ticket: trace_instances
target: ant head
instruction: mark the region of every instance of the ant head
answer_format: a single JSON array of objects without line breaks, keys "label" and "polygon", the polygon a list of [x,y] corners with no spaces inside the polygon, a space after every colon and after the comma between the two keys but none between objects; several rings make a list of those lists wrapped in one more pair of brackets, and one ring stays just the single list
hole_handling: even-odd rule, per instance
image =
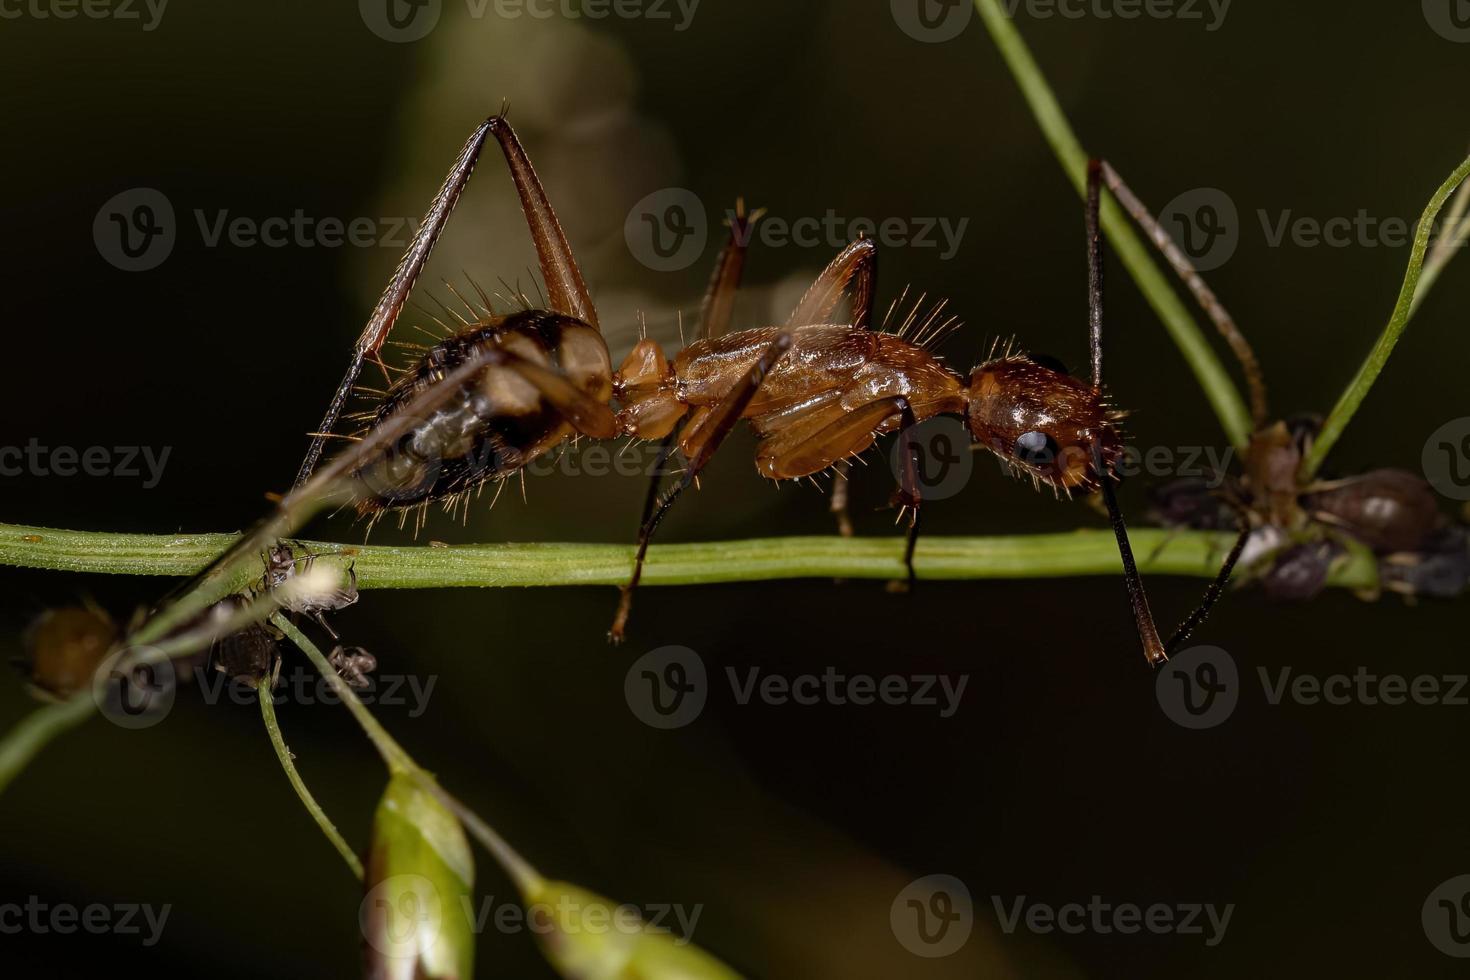
[{"label": "ant head", "polygon": [[1118,416],[1109,410],[1101,393],[1088,383],[1019,355],[1009,355],[980,364],[971,374],[966,388],[966,418],[974,440],[1003,460],[1015,474],[1029,473],[1035,481],[1062,490],[1096,490],[1100,471],[1111,471],[1122,455],[1121,439],[1114,422]]}]

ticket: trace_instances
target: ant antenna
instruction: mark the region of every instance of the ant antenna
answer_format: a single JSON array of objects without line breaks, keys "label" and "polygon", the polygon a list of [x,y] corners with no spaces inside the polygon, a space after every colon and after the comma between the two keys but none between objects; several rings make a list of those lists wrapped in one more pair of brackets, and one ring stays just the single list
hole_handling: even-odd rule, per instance
[{"label": "ant antenna", "polygon": [[1263,372],[1252,348],[1233,318],[1184,253],[1107,161],[1095,161],[1109,190],[1123,208],[1143,231],[1158,252],[1163,256],[1209,317],[1236,357],[1242,369],[1249,389],[1253,425],[1256,430],[1263,428],[1268,417],[1267,395]]},{"label": "ant antenna", "polygon": [[[1102,493],[1117,542],[1124,570],[1125,582],[1137,629],[1150,665],[1157,666],[1167,662],[1169,656],[1204,619],[1221,594],[1243,550],[1249,534],[1248,525],[1243,525],[1236,541],[1199,605],[1166,643],[1161,641],[1138,570],[1114,487],[1116,476],[1107,470],[1099,442],[1094,441],[1093,451]],[[1103,257],[1099,219],[1102,182],[1107,165],[1096,159],[1089,161],[1087,175],[1086,230],[1088,239],[1089,333],[1093,388],[1100,394],[1102,389]]]}]

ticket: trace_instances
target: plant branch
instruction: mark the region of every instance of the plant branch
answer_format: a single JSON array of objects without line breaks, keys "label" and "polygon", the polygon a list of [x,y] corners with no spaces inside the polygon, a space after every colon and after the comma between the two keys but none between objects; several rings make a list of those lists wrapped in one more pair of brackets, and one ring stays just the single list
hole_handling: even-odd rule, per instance
[{"label": "plant branch", "polygon": [[[1303,485],[1311,481],[1374,384],[1404,331],[1415,308],[1415,297],[1420,285],[1429,240],[1435,221],[1448,198],[1470,173],[1470,158],[1466,158],[1451,174],[1430,199],[1419,222],[1408,265],[1395,308],[1376,344],[1342,394],[1302,462],[1300,476]],[[1435,277],[1453,252],[1445,252],[1443,260],[1437,262],[1434,269]]]},{"label": "plant branch", "polygon": [[[361,588],[406,588],[621,585],[630,573],[634,548],[630,545],[555,543],[474,544],[444,547],[358,546],[309,541],[301,543],[313,553],[351,561]],[[658,545],[650,548],[643,584],[659,586],[801,578],[896,579],[905,576],[902,538],[851,538],[811,536]],[[235,542],[231,534],[137,535],[0,525],[0,564],[91,573],[180,576],[194,574]],[[1111,531],[1091,529],[1051,534],[975,537],[929,537],[920,540],[915,565],[921,578],[939,580],[1031,578],[1119,574],[1121,565]],[[1130,531],[1141,572],[1211,578],[1234,537],[1229,533],[1140,528]],[[1376,568],[1367,560],[1353,560],[1337,568],[1331,582],[1342,587],[1371,588],[1377,583]]]},{"label": "plant branch", "polygon": [[263,722],[281,765],[293,788],[311,816],[359,880],[364,878],[364,870],[360,858],[347,843],[305,784],[294,764],[294,757],[285,742],[275,714],[270,679],[266,678],[257,684],[258,695]]},{"label": "plant branch", "polygon": [[286,617],[278,613],[271,620],[311,661],[361,726],[392,772],[407,774],[456,816],[497,861],[522,891],[539,887],[543,881],[542,876],[481,818],[441,787],[428,771],[423,770],[370,713],[317,647]]},{"label": "plant branch", "polygon": [[[1114,200],[1104,198],[1101,217],[1107,239],[1184,356],[1234,447],[1244,452],[1253,427],[1247,405],[1200,328]],[[1050,85],[999,0],[974,0],[976,7],[1052,149],[1080,196],[1085,194],[1088,154],[1084,151]]]}]

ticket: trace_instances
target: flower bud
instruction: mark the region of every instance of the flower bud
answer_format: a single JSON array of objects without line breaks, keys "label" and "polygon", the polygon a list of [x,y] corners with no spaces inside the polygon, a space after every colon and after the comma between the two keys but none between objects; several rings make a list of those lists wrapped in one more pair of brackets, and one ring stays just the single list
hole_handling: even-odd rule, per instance
[{"label": "flower bud", "polygon": [[366,940],[366,976],[375,980],[418,980],[422,978],[472,979],[473,975],[474,937],[465,910],[472,895],[474,876],[473,858],[459,820],[406,774],[394,774],[377,809],[365,879],[366,894],[359,911],[359,922]]}]

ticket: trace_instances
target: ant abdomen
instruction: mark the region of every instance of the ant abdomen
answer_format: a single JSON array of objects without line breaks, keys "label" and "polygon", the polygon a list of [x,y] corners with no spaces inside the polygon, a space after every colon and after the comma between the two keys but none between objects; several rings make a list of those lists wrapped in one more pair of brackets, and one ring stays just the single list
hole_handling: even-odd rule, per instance
[{"label": "ant abdomen", "polygon": [[1015,355],[988,361],[972,371],[968,387],[967,420],[975,441],[1007,462],[1014,471],[1029,473],[1036,481],[1064,491],[1098,489],[1102,470],[1111,473],[1122,454],[1121,436],[1115,424],[1119,416],[1109,409],[1102,394],[1089,383]]},{"label": "ant abdomen", "polygon": [[[368,490],[357,506],[360,513],[370,515],[397,508],[453,498],[510,475],[570,436],[574,428],[534,383],[514,367],[493,363],[411,430],[360,475]],[[525,364],[556,369],[592,399],[604,401],[611,396],[611,365],[605,342],[595,330],[573,317],[533,309],[505,316],[491,315],[433,346],[395,382],[372,414],[371,431],[468,360],[492,345]]]}]

